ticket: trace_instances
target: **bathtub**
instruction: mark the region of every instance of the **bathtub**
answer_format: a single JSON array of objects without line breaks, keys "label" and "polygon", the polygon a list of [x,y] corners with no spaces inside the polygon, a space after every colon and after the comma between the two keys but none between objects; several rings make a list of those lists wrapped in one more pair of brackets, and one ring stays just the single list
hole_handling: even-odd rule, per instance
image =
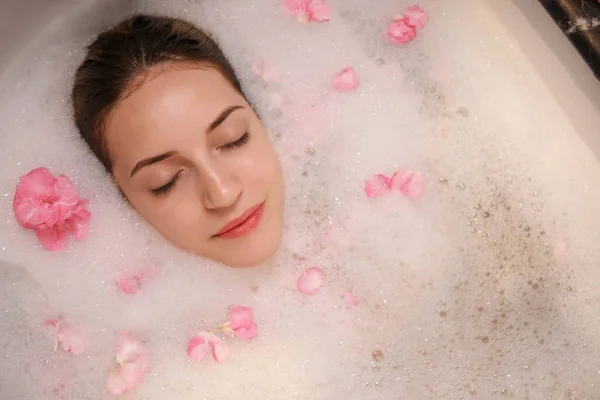
[{"label": "bathtub", "polygon": [[[503,38],[510,38],[510,44],[520,64],[535,71],[536,80],[528,88],[527,97],[551,99],[562,114],[556,117],[568,122],[579,135],[581,140],[600,163],[600,83],[579,54],[537,0],[499,0],[484,2],[480,0],[452,0],[447,7],[463,8],[465,13],[470,13],[487,22],[486,26],[491,30],[500,29],[507,33]],[[35,47],[36,39],[44,36],[45,31],[54,27],[72,23],[79,25],[76,31],[92,35],[99,27],[129,15],[143,0],[106,0],[98,1],[64,0],[45,1],[41,0],[3,0],[0,11],[0,81],[3,74],[31,56],[30,49]],[[26,278],[12,265],[0,262],[0,272],[7,281],[21,282]],[[11,301],[10,292],[0,292],[0,302],[7,310],[16,307]],[[95,21],[82,21],[77,19],[77,14],[84,13],[97,16]],[[7,319],[5,313],[0,313],[0,325],[4,325],[5,321],[16,321],[14,315]]]}]

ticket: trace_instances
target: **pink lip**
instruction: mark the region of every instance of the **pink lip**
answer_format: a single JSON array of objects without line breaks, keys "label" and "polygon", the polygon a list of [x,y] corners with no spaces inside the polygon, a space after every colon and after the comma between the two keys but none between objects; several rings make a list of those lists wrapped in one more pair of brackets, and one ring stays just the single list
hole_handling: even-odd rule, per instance
[{"label": "pink lip", "polygon": [[259,224],[262,218],[264,209],[264,202],[247,209],[240,217],[234,219],[225,225],[215,236],[222,238],[236,238],[247,234],[253,231]]}]

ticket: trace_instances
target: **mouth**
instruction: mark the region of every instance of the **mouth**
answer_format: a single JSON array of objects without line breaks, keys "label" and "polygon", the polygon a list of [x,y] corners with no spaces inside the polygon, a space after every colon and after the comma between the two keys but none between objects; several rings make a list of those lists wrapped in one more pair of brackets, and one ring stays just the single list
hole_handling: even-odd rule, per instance
[{"label": "mouth", "polygon": [[215,235],[215,237],[231,239],[243,236],[255,230],[259,224],[262,218],[264,210],[264,202],[248,208],[240,217],[234,219],[228,223]]}]

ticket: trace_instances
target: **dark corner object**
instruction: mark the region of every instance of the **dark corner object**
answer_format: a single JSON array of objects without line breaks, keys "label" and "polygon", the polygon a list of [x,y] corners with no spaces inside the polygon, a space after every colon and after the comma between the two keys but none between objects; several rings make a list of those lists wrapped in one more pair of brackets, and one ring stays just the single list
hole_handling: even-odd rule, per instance
[{"label": "dark corner object", "polygon": [[592,70],[597,79],[600,80],[600,0],[538,0],[554,20],[563,32],[569,39]]}]

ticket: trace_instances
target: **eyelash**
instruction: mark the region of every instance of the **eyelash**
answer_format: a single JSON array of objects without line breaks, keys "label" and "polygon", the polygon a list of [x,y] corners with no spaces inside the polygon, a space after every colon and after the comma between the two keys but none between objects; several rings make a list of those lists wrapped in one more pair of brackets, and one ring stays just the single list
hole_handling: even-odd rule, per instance
[{"label": "eyelash", "polygon": [[221,146],[221,148],[226,149],[230,149],[240,147],[247,143],[249,138],[249,136],[248,132],[245,132],[239,139],[233,142]]},{"label": "eyelash", "polygon": [[179,171],[168,183],[156,189],[151,190],[152,194],[157,196],[161,196],[167,194],[168,191],[173,187],[180,176],[182,171]]},{"label": "eyelash", "polygon": [[[169,190],[173,188],[180,176],[182,171],[179,171],[168,183],[156,189],[152,189],[151,191],[153,195],[160,196],[167,194]],[[233,142],[220,146],[225,149],[231,149],[240,147],[247,143],[249,139],[249,135],[247,131],[245,134],[237,140]]]}]

